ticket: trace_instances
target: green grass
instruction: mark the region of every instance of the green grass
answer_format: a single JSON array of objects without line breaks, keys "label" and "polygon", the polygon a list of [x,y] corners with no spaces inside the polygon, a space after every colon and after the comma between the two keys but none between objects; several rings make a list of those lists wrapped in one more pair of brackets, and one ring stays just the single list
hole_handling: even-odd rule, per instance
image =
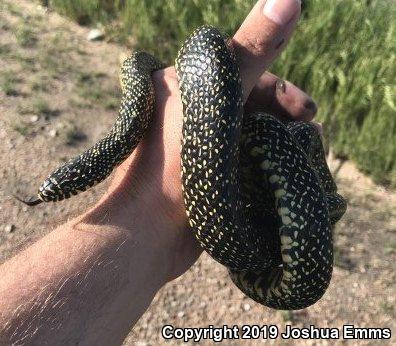
[{"label": "green grass", "polygon": [[72,122],[70,121],[65,121],[60,124],[57,129],[57,133],[60,138],[64,143],[68,145],[72,145],[76,144],[76,142],[82,141],[86,139],[86,135],[78,129],[76,125]]},{"label": "green grass", "polygon": [[392,303],[385,301],[384,301],[380,303],[380,307],[383,312],[387,314],[389,314],[393,313],[394,309],[394,307]]},{"label": "green grass", "polygon": [[50,107],[50,106],[46,100],[39,96],[35,98],[34,98],[26,105],[20,105],[18,108],[18,113],[22,115],[30,114],[31,116],[32,114],[43,117],[46,119],[50,119],[48,118],[56,116],[59,114],[59,110],[54,109]]},{"label": "green grass", "polygon": [[103,85],[104,81],[107,76],[106,74],[99,72],[75,72],[75,91],[78,96],[80,100],[76,100],[76,103],[82,108],[89,108],[95,105],[100,105],[107,109],[111,110],[115,110],[119,105],[119,101],[120,93],[118,89],[114,90],[110,90]]},{"label": "green grass", "polygon": [[21,123],[14,122],[11,126],[13,130],[19,133],[20,135],[25,137],[26,136],[29,134],[29,130],[27,126]]},{"label": "green grass", "polygon": [[34,47],[37,41],[37,37],[36,37],[34,32],[25,24],[21,24],[23,25],[18,26],[15,31],[14,33],[17,43],[22,47]]},{"label": "green grass", "polygon": [[394,7],[383,1],[374,1],[370,7],[355,1],[330,1],[322,2],[310,0],[306,17],[286,52],[275,65],[275,71],[290,78],[297,84],[311,93],[320,105],[319,119],[324,122],[327,136],[337,154],[348,156],[356,162],[361,170],[372,175],[376,181],[396,186],[396,121],[395,86],[396,64],[396,46],[395,23],[391,20],[396,14]]},{"label": "green grass", "polygon": [[31,81],[30,84],[31,90],[34,92],[45,92],[49,90],[51,84],[48,77],[41,75],[35,76],[37,75],[33,76]]},{"label": "green grass", "polygon": [[0,44],[0,56],[8,55],[11,51],[11,46],[8,44]]},{"label": "green grass", "polygon": [[334,250],[334,265],[345,270],[349,270],[354,269],[355,265],[352,260],[351,260],[347,251],[343,248],[339,247],[335,247]]},{"label": "green grass", "polygon": [[291,322],[295,321],[294,320],[294,318],[293,311],[287,310],[282,310],[278,312],[281,318],[284,323]]},{"label": "green grass", "polygon": [[[318,119],[324,123],[326,138],[338,154],[353,159],[361,170],[372,175],[375,181],[396,187],[396,107],[395,92],[396,59],[395,8],[394,3],[382,0],[376,0],[364,2],[353,0],[306,0],[304,4],[304,13],[294,37],[284,53],[272,68],[273,72],[290,80],[311,94],[320,106]],[[155,0],[83,0],[60,1],[52,0],[49,5],[79,22],[88,23],[103,22],[109,28],[111,35],[127,43],[132,36],[137,48],[148,50],[168,63],[172,62],[181,43],[194,28],[205,23],[216,25],[230,35],[236,30],[256,0],[194,0],[190,1],[176,0],[163,1]]]},{"label": "green grass", "polygon": [[47,102],[47,101],[41,98],[36,98],[38,99],[34,99],[31,105],[31,111],[33,114],[40,115],[49,115],[53,113],[53,111]]},{"label": "green grass", "polygon": [[384,252],[386,255],[390,255],[396,253],[396,242],[390,242],[390,243],[385,245],[384,248]]},{"label": "green grass", "polygon": [[9,71],[7,70],[0,73],[0,89],[8,96],[15,96],[19,95],[19,93],[17,89],[17,83],[21,81],[17,78],[14,71]]},{"label": "green grass", "polygon": [[107,20],[112,17],[115,7],[117,1],[105,0],[74,0],[70,1],[58,0],[52,0],[46,1],[41,0],[41,3],[45,6],[51,6],[57,9],[60,13],[65,14],[73,19],[77,22],[82,25],[86,25],[96,21],[103,20]]},{"label": "green grass", "polygon": [[20,9],[16,4],[8,2],[0,3],[0,10],[6,11],[12,15],[18,17],[22,17],[23,15],[22,11]]}]

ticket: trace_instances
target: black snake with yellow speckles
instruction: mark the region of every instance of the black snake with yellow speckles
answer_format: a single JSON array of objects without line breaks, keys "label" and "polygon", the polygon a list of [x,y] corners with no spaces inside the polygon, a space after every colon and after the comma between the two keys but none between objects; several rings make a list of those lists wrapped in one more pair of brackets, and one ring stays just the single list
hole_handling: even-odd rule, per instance
[{"label": "black snake with yellow speckles", "polygon": [[[264,305],[279,309],[299,309],[311,305],[322,296],[330,282],[333,262],[331,229],[345,212],[346,203],[339,194],[326,163],[320,135],[313,124],[298,122],[282,122],[271,116],[263,113],[243,114],[242,90],[238,67],[234,55],[227,42],[216,28],[205,26],[198,29],[183,45],[176,60],[176,66],[182,98],[184,117],[182,139],[182,180],[185,205],[190,225],[203,248],[215,259],[229,268],[232,280],[245,294]],[[136,53],[125,61],[121,70],[123,97],[119,115],[111,131],[87,151],[63,165],[48,177],[39,189],[38,196],[27,201],[31,205],[49,201],[58,201],[84,190],[107,177],[113,169],[127,157],[136,146],[148,127],[154,111],[154,93],[151,77],[152,72],[162,67],[161,63],[147,53]]]}]

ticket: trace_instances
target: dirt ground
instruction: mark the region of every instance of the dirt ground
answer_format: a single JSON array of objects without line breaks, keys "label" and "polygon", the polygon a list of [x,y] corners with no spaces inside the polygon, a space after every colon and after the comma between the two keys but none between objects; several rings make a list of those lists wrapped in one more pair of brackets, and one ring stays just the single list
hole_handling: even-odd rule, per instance
[{"label": "dirt ground", "polygon": [[[49,232],[61,223],[83,211],[99,197],[106,187],[105,183],[64,203],[41,205],[32,211],[11,197],[14,192],[24,195],[28,192],[33,193],[44,177],[61,162],[95,142],[109,127],[116,115],[119,97],[118,75],[119,55],[125,53],[122,48],[107,42],[91,42],[86,39],[89,29],[79,27],[59,16],[29,2],[4,0],[0,5],[0,164],[0,262],[4,261],[29,243]],[[348,198],[349,206],[347,213],[335,230],[336,259],[332,283],[322,300],[310,308],[296,312],[278,312],[261,306],[244,296],[231,282],[224,267],[204,255],[185,275],[164,287],[157,295],[151,306],[126,339],[125,345],[154,345],[165,344],[160,331],[165,324],[181,327],[198,327],[253,324],[258,325],[273,324],[284,330],[286,323],[295,326],[340,327],[346,323],[361,327],[387,327],[396,332],[395,314],[396,210],[396,194],[372,183],[370,179],[358,172],[350,162],[342,163],[330,157],[330,164],[336,175],[341,193]],[[278,340],[230,341],[226,345],[259,344],[265,342],[276,345],[341,345],[347,341],[303,340]],[[393,341],[366,340],[360,341],[354,340],[353,345],[387,345]],[[181,344],[174,340],[166,344]]]}]

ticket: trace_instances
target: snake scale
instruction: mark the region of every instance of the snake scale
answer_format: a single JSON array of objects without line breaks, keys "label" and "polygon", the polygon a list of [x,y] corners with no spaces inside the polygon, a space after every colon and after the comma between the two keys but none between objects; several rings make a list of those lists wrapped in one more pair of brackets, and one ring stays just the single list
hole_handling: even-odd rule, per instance
[{"label": "snake scale", "polygon": [[[181,151],[183,195],[190,226],[203,248],[216,260],[228,268],[232,280],[244,293],[256,301],[271,308],[291,310],[305,308],[320,299],[330,282],[333,262],[332,243],[332,228],[346,211],[346,202],[338,193],[327,165],[320,135],[313,124],[294,121],[281,121],[271,115],[263,113],[244,114],[241,81],[235,56],[225,37],[215,27],[203,26],[195,31],[184,43],[178,54],[175,65],[178,77],[183,107],[182,147]],[[62,200],[85,190],[106,178],[134,149],[144,135],[153,117],[155,96],[151,76],[152,72],[163,67],[162,63],[147,53],[137,52],[123,62],[120,75],[123,94],[119,114],[114,125],[107,135],[88,150],[59,167],[40,185],[38,195],[23,201],[29,205]]]}]

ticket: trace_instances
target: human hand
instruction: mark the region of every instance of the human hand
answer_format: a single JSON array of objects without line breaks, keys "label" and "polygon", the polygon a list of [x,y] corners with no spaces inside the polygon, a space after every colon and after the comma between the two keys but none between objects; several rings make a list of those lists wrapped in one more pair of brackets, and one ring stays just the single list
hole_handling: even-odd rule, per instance
[{"label": "human hand", "polygon": [[[153,78],[156,94],[156,108],[154,118],[149,131],[137,149],[117,170],[113,181],[108,191],[95,208],[85,216],[84,221],[120,227],[127,229],[142,229],[163,260],[164,283],[180,275],[194,263],[202,251],[188,227],[182,196],[180,152],[182,121],[182,104],[175,69],[170,67],[154,73]],[[289,82],[283,82],[277,77],[266,71],[271,62],[278,56],[290,38],[300,14],[300,0],[259,0],[231,41],[240,66],[246,111],[266,111],[282,117],[311,121],[316,112],[316,106],[310,97]]]}]

